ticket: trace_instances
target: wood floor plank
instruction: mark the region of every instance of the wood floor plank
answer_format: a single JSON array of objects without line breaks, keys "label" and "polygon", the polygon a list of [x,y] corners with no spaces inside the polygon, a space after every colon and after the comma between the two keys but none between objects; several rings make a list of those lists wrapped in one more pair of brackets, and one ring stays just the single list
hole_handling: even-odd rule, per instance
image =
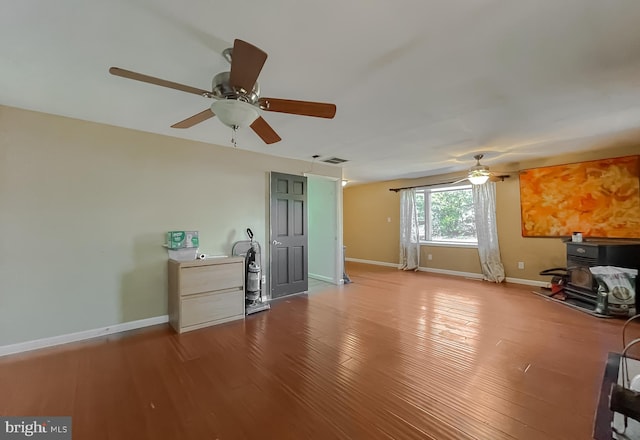
[{"label": "wood floor plank", "polygon": [[[598,319],[533,294],[529,287],[505,283],[500,285],[434,274],[405,272],[390,268],[351,263],[347,267],[353,284],[322,288],[313,293],[274,301],[272,309],[238,321],[177,335],[165,325],[35,352],[0,358],[0,415],[72,415],[74,438],[108,439],[301,439],[567,440],[589,439],[608,351],[621,351],[621,320]],[[633,325],[629,337],[640,336],[640,325]]]}]

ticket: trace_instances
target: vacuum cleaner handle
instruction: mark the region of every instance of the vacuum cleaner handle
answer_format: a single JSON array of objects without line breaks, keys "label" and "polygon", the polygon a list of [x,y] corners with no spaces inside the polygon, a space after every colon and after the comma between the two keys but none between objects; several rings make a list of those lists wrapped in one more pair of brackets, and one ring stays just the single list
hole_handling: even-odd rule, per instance
[{"label": "vacuum cleaner handle", "polygon": [[555,267],[557,268],[552,268],[544,270],[539,273],[539,275],[544,276],[568,276],[568,272],[567,268],[561,267]]},{"label": "vacuum cleaner handle", "polygon": [[250,240],[252,240],[254,235],[250,228],[248,228],[247,227],[246,232]]}]

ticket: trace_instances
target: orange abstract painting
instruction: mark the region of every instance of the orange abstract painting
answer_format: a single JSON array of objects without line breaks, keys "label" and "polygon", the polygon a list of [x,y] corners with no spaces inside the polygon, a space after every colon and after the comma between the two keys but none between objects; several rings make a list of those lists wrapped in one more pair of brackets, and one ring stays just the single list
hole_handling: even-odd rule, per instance
[{"label": "orange abstract painting", "polygon": [[569,236],[574,232],[582,232],[584,237],[629,238],[640,238],[640,156],[621,157],[526,170],[520,173],[520,187],[522,235],[526,237],[548,237]]}]

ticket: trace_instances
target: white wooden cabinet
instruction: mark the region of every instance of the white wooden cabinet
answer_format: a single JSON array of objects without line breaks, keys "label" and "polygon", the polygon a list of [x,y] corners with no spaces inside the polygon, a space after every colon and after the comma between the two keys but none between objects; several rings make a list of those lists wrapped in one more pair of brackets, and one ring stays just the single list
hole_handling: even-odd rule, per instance
[{"label": "white wooden cabinet", "polygon": [[174,329],[180,333],[237,319],[242,319],[245,315],[244,280],[244,257],[228,257],[189,261],[183,261],[169,260],[168,265],[169,291],[169,322]]}]

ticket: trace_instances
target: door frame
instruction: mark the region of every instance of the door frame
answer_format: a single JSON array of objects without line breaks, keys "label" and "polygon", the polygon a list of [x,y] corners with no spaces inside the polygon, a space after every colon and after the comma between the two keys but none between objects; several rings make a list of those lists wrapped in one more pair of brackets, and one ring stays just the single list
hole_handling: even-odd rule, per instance
[{"label": "door frame", "polygon": [[[337,285],[344,285],[343,272],[344,259],[343,242],[343,196],[342,177],[335,177],[305,172],[300,174],[306,177],[318,177],[334,181],[336,186],[336,229],[336,236],[337,235],[334,264],[336,269],[336,278],[333,282]],[[270,240],[272,234],[271,215],[270,209],[271,209],[271,172],[282,173],[281,171],[272,170],[266,173],[266,182],[268,190],[266,204],[266,240]],[[268,250],[267,254],[263,257],[268,264],[268,273],[263,292],[263,296],[266,292],[266,301],[271,301],[272,268],[271,261],[272,259],[270,241],[266,243]],[[284,174],[295,174],[289,172]]]},{"label": "door frame", "polygon": [[[342,203],[342,193],[343,189],[342,184],[342,178],[309,173],[303,173],[304,176],[308,177],[325,179],[326,180],[333,181],[335,185],[335,192],[336,196],[335,200],[336,208],[336,229],[335,233],[337,238],[335,242],[334,257],[334,271],[335,275],[333,281],[334,284],[339,285],[344,284],[343,273],[344,256],[343,247],[343,217],[342,212],[343,208]],[[308,198],[307,203],[308,205],[314,202]],[[310,230],[307,235],[311,234]]]}]

